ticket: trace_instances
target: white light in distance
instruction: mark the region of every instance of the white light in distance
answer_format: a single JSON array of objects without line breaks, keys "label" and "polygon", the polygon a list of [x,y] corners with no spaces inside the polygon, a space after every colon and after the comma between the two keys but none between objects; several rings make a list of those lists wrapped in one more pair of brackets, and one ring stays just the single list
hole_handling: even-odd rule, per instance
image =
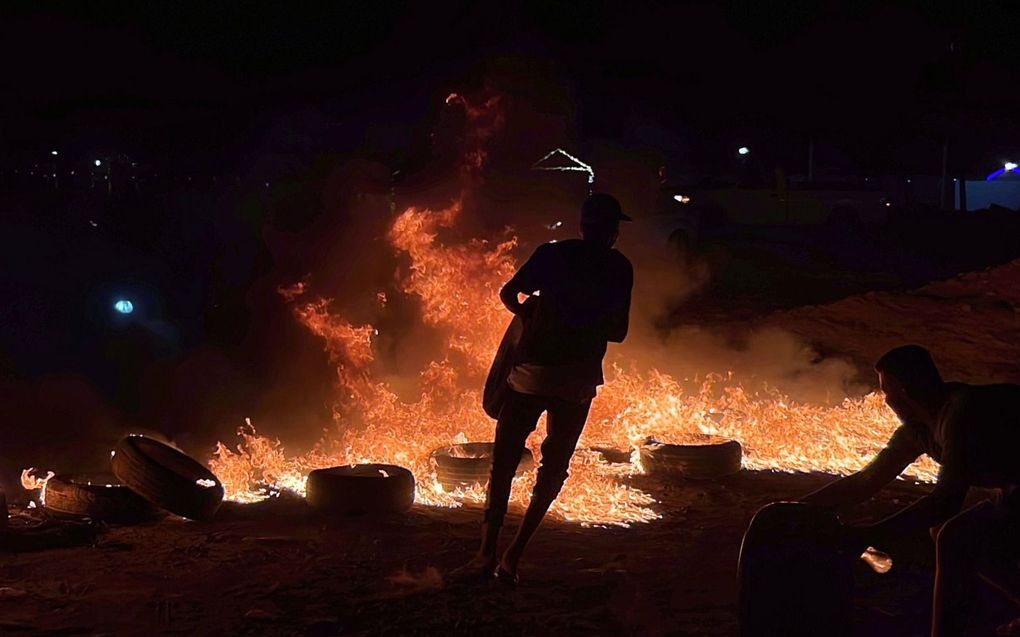
[{"label": "white light in distance", "polygon": [[118,313],[123,314],[131,314],[134,308],[133,304],[130,300],[122,299],[118,300],[114,303],[114,308]]}]

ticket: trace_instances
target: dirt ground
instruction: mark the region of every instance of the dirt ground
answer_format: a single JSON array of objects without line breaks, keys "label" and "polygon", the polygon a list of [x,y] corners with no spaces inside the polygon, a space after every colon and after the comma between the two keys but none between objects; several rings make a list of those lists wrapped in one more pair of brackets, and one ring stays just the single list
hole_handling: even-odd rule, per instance
[{"label": "dirt ground", "polygon": [[[28,553],[0,553],[0,635],[224,635],[737,635],[736,566],[742,534],[755,510],[766,503],[807,493],[831,477],[746,471],[718,482],[666,482],[648,476],[634,479],[658,500],[662,519],[630,528],[587,528],[551,520],[541,530],[522,567],[522,584],[515,591],[499,586],[472,587],[447,581],[443,574],[466,561],[475,547],[480,512],[476,507],[453,510],[417,506],[406,516],[384,519],[360,517],[328,522],[310,515],[301,501],[276,500],[257,506],[225,505],[216,520],[202,524],[171,518],[145,526],[104,528],[94,544]],[[870,293],[829,304],[777,312],[757,322],[790,330],[826,353],[849,357],[865,368],[888,347],[910,340],[930,346],[947,377],[978,382],[1020,380],[1016,343],[1020,332],[1020,261],[934,284],[909,293]],[[890,574],[877,575],[861,563],[856,566],[855,635],[926,635],[931,571],[931,541],[921,536],[903,547],[890,547],[896,562]],[[924,488],[899,481],[861,509],[862,518],[878,518],[916,498]],[[994,634],[994,628],[1020,614],[990,590],[983,597],[974,635]],[[36,513],[14,507],[15,521]]]},{"label": "dirt ground", "polygon": [[[416,506],[408,515],[391,518],[356,517],[332,521],[314,518],[301,502],[280,500],[253,507],[226,505],[213,522],[199,523],[172,518],[144,526],[105,528],[93,545],[0,556],[0,634],[21,635],[577,635],[737,635],[736,568],[742,534],[755,509],[768,502],[801,494],[830,479],[826,476],[745,472],[717,482],[663,481],[643,476],[636,480],[660,501],[661,520],[628,528],[588,528],[551,520],[542,528],[522,567],[522,583],[515,591],[500,585],[472,586],[446,581],[443,574],[467,560],[475,547],[480,511],[476,508],[453,510]],[[921,538],[920,548],[905,551],[890,573],[878,576],[861,563],[857,565],[856,635],[925,635],[930,565],[929,548]],[[899,482],[863,508],[864,517],[881,516],[920,494],[924,488]],[[1012,618],[1001,604],[982,614],[984,631]]]},{"label": "dirt ground", "polygon": [[931,283],[910,292],[872,292],[847,298],[827,305],[809,306],[774,313],[761,320],[761,324],[781,328],[797,335],[823,352],[845,356],[868,368],[888,349],[909,342],[919,343],[929,348],[947,379],[979,383],[1020,382],[1020,259],[1000,266]]}]

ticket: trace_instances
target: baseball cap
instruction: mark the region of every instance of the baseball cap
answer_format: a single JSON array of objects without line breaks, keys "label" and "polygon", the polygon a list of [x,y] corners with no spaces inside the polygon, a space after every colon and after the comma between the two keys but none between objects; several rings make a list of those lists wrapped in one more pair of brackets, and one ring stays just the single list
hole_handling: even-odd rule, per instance
[{"label": "baseball cap", "polygon": [[621,221],[632,221],[632,218],[624,213],[618,200],[609,194],[601,193],[594,193],[587,198],[582,205],[581,218],[581,223],[617,223]]}]

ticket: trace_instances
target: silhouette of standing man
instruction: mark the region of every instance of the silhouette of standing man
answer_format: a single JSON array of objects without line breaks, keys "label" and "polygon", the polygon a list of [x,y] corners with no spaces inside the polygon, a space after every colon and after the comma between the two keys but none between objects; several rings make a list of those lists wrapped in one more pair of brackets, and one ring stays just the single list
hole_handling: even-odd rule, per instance
[{"label": "silhouette of standing man", "polygon": [[[634,272],[628,259],[612,247],[618,237],[620,221],[630,221],[615,198],[606,194],[592,194],[582,205],[579,239],[541,245],[499,293],[503,303],[511,312],[524,318],[524,329],[514,355],[514,365],[508,377],[506,395],[497,420],[495,446],[479,553],[472,563],[485,578],[495,574],[499,579],[515,584],[521,555],[566,480],[570,459],[584,426],[597,386],[603,383],[602,364],[608,341],[622,342],[626,336]],[[541,462],[531,500],[516,536],[500,560],[497,556],[498,542],[515,472],[527,439],[544,411],[548,414],[546,437],[541,448]],[[526,308],[519,300],[519,294],[531,296]]]}]

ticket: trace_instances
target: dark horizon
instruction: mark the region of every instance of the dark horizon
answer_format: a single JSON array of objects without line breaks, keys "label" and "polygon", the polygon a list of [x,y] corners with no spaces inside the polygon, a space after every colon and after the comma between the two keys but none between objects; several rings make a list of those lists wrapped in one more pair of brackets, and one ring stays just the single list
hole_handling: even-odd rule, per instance
[{"label": "dark horizon", "polygon": [[476,92],[487,86],[531,101],[536,109],[568,119],[574,140],[604,139],[678,155],[710,156],[712,147],[749,139],[778,163],[798,162],[808,138],[833,147],[865,172],[919,172],[939,163],[940,144],[948,138],[958,170],[979,172],[1017,150],[1020,79],[1011,61],[1020,56],[1020,42],[1011,36],[1017,12],[1004,4],[981,11],[928,3],[827,3],[809,8],[734,2],[656,8],[528,3],[518,10],[466,3],[441,8],[413,3],[381,3],[368,8],[291,9],[188,6],[170,11],[148,6],[100,10],[81,7],[7,9],[0,52],[10,68],[4,96],[2,141],[9,154],[46,152],[53,146],[84,154],[100,149],[185,158],[207,153],[252,154],[289,136],[313,137],[320,150],[373,155],[398,166],[410,146],[420,146],[449,91]]}]

